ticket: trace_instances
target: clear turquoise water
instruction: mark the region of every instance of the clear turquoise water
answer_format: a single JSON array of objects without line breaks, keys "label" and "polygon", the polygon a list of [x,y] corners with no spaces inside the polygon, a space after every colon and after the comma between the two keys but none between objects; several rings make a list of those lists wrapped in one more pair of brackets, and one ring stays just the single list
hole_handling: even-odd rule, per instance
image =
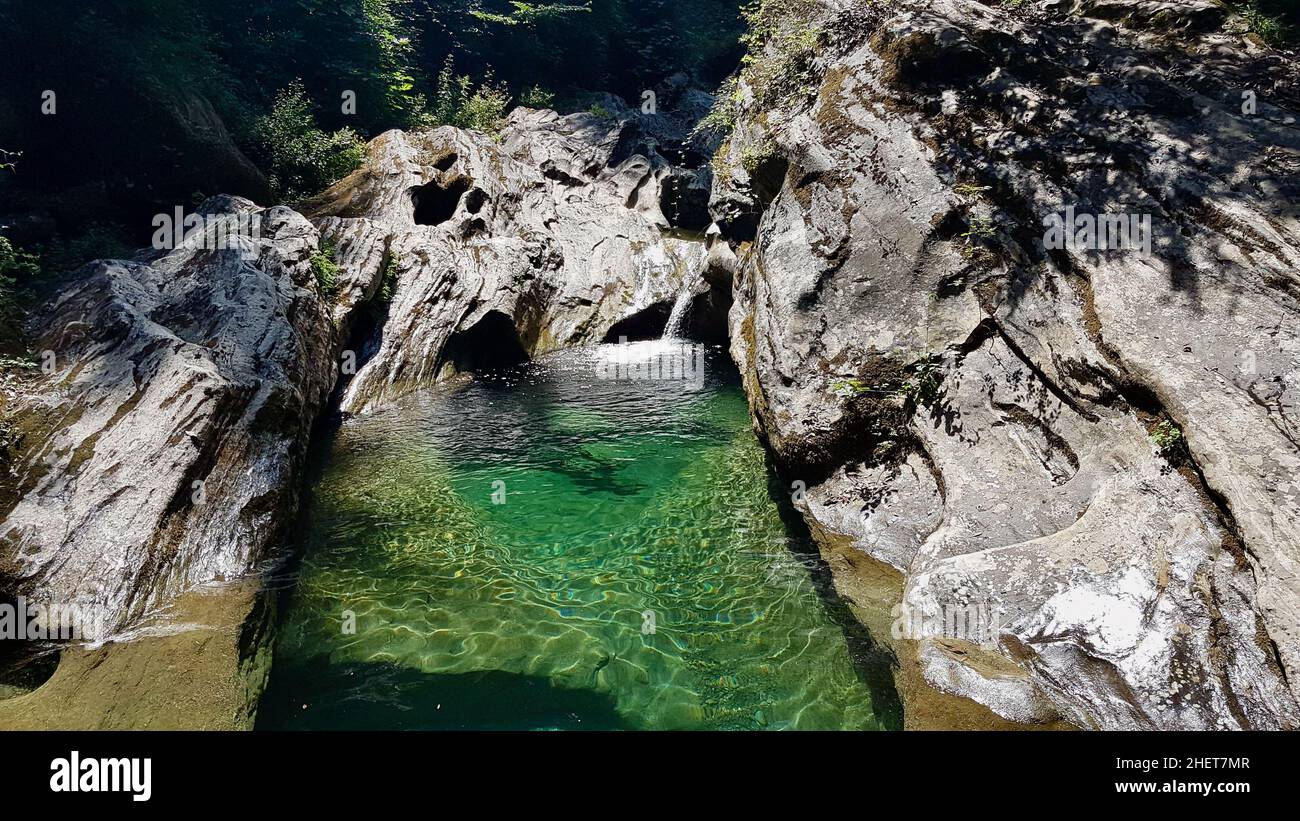
[{"label": "clear turquoise water", "polygon": [[348,421],[337,431],[307,505],[301,566],[283,605],[271,679],[259,713],[259,728],[700,729],[866,729],[898,726],[900,719],[886,661],[826,589],[826,573],[804,539],[791,536],[783,521],[732,365],[718,350],[707,353],[704,384],[696,390],[683,382],[599,379],[596,367],[613,345],[564,353],[481,379],[460,391],[417,394],[383,412]]}]

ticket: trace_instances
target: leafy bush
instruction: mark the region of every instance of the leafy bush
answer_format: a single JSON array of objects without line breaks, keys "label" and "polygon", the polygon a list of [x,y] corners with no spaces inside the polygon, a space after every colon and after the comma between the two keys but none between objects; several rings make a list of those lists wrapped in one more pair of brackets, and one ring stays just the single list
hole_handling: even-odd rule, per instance
[{"label": "leafy bush", "polygon": [[765,138],[761,142],[748,144],[742,148],[740,158],[741,165],[750,176],[755,175],[763,164],[777,155],[778,148],[770,138]]},{"label": "leafy bush", "polygon": [[961,183],[953,186],[953,192],[960,196],[971,198],[978,197],[985,192],[991,190],[991,186],[981,186],[971,183]]},{"label": "leafy bush", "polygon": [[841,398],[852,399],[868,394],[896,399],[907,405],[929,407],[937,401],[943,376],[942,363],[936,355],[926,354],[896,378],[886,378],[879,384],[871,384],[861,378],[847,378],[833,380],[830,385],[832,393]]},{"label": "leafy bush", "polygon": [[1179,427],[1171,421],[1166,419],[1157,424],[1150,432],[1150,438],[1160,454],[1168,458],[1178,455],[1184,447],[1184,437]]},{"label": "leafy bush", "polygon": [[466,101],[461,110],[458,124],[463,128],[476,130],[492,135],[497,134],[500,130],[502,121],[511,98],[504,88],[494,88],[485,84],[476,90]]},{"label": "leafy bush", "polygon": [[717,133],[728,135],[733,132],[741,111],[742,103],[739,79],[735,74],[724,81],[717,91],[714,104],[710,111],[695,127],[692,136],[703,133]]},{"label": "leafy bush", "polygon": [[749,29],[740,39],[748,51],[742,62],[744,78],[754,91],[756,102],[765,109],[777,108],[793,103],[799,96],[810,94],[813,78],[813,62],[821,38],[822,30],[806,22],[814,16],[816,10],[811,0],[753,0],[742,12]]},{"label": "leafy bush", "polygon": [[530,26],[542,21],[551,20],[573,13],[591,11],[590,3],[581,6],[564,4],[546,5],[510,0],[509,4],[512,8],[509,13],[493,13],[476,9],[470,10],[469,14],[480,20],[510,26],[524,25]]},{"label": "leafy bush", "polygon": [[329,134],[318,127],[301,82],[294,82],[277,94],[271,112],[258,120],[255,126],[255,148],[269,172],[270,180],[280,195],[287,199],[297,199],[320,191],[358,167],[365,158],[365,144],[356,132],[347,126]]},{"label": "leafy bush", "polygon": [[773,48],[773,52],[749,61],[747,77],[751,82],[757,102],[765,108],[780,108],[796,102],[798,97],[810,95],[812,88],[812,62],[820,35],[820,29],[806,29],[784,32]]},{"label": "leafy bush", "polygon": [[22,316],[21,305],[24,284],[33,280],[40,275],[41,270],[37,257],[13,246],[8,238],[0,236],[0,339],[9,339],[16,335],[17,327]]},{"label": "leafy bush", "polygon": [[822,29],[808,25],[816,10],[811,0],[752,0],[741,12],[749,29],[739,38],[746,51],[739,75],[732,75],[719,87],[713,108],[695,130],[728,134],[733,130],[742,110],[741,81],[752,90],[755,105],[765,111],[793,106],[812,94],[815,78],[813,61],[822,37]]},{"label": "leafy bush", "polygon": [[386,320],[392,302],[396,295],[399,282],[400,256],[389,251],[385,256],[380,277],[380,284],[374,298],[367,302],[362,309],[365,320],[375,327],[381,326]]},{"label": "leafy bush", "polygon": [[449,125],[495,135],[499,132],[502,119],[512,99],[503,85],[495,85],[490,71],[477,86],[469,75],[457,75],[455,71],[454,58],[449,54],[438,77],[436,107],[431,117],[433,125]]},{"label": "leafy bush", "polygon": [[377,295],[378,301],[384,304],[390,303],[395,295],[398,282],[398,271],[400,263],[400,256],[390,253],[385,260],[380,289]]},{"label": "leafy bush", "polygon": [[714,178],[726,185],[730,185],[734,177],[733,172],[728,160],[732,149],[732,139],[729,135],[722,141],[711,160],[710,165]]},{"label": "leafy bush", "polygon": [[554,108],[555,102],[555,93],[539,86],[534,86],[521,92],[518,101],[521,106],[534,109],[547,109]]},{"label": "leafy bush", "polygon": [[871,388],[862,380],[857,378],[850,378],[848,379],[840,379],[832,381],[830,387],[832,392],[837,396],[841,398],[854,398],[863,394],[873,392]]},{"label": "leafy bush", "polygon": [[927,354],[911,368],[911,375],[898,388],[897,395],[907,401],[911,401],[923,407],[930,407],[938,398],[940,385],[942,378],[942,369],[940,361],[933,354]]},{"label": "leafy bush", "polygon": [[1251,0],[1243,4],[1238,4],[1237,11],[1245,21],[1249,30],[1271,45],[1278,46],[1285,44],[1295,35],[1287,24],[1280,9],[1276,9],[1277,13],[1269,13],[1275,9],[1268,9],[1258,0]]},{"label": "leafy bush", "polygon": [[974,216],[969,218],[968,225],[968,230],[960,234],[960,237],[966,239],[968,244],[972,243],[975,239],[994,239],[997,235],[997,230],[992,220],[988,218]]},{"label": "leafy bush", "polygon": [[318,289],[322,297],[331,298],[336,294],[339,286],[337,281],[340,269],[334,259],[335,247],[327,242],[323,242],[318,251],[310,258],[310,264],[317,283]]}]

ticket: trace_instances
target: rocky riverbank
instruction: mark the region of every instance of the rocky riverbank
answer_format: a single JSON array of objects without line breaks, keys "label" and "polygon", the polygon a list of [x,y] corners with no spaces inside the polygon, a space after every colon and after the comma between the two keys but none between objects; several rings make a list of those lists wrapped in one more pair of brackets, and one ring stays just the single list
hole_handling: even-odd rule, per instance
[{"label": "rocky riverbank", "polygon": [[[262,209],[243,199],[216,197],[198,210],[209,227],[171,250],[143,252],[136,260],[93,262],[33,320],[35,350],[54,366],[26,382],[6,404],[6,417],[18,432],[9,453],[0,558],[6,589],[33,601],[75,603],[97,614],[88,647],[69,646],[54,677],[36,692],[5,702],[0,721],[17,726],[249,726],[265,675],[263,626],[270,603],[256,581],[288,555],[309,435],[337,385],[343,412],[359,413],[415,387],[563,347],[623,336],[658,336],[680,292],[707,263],[704,239],[679,238],[674,228],[707,225],[707,170],[685,158],[690,126],[712,103],[707,94],[669,87],[664,92],[682,107],[675,116],[639,117],[611,99],[609,116],[517,110],[498,138],[448,127],[413,135],[392,131],[372,141],[366,166],[303,208],[314,220],[286,207]],[[218,226],[241,215],[255,230],[231,240]],[[162,703],[192,705],[185,710],[151,709]]]},{"label": "rocky riverbank", "polygon": [[797,49],[774,37],[734,89],[734,129],[710,167],[713,144],[691,130],[713,101],[675,81],[660,91],[661,114],[632,111],[615,99],[591,114],[516,109],[498,137],[450,128],[376,137],[364,167],[296,210],[222,197],[203,205],[208,216],[257,215],[260,234],[231,248],[200,241],[133,260],[92,263],[34,320],[35,350],[52,352],[52,367],[5,401],[14,434],[0,506],[0,581],[19,596],[89,603],[108,616],[90,647],[70,648],[46,686],[0,704],[5,726],[249,726],[266,672],[264,571],[288,553],[310,433],[334,394],[343,413],[365,413],[414,389],[571,345],[658,335],[683,301],[690,335],[716,335],[727,312],[732,355],[741,369],[756,425],[855,614],[895,651],[908,727],[1295,728],[1300,658],[1300,275],[1300,79],[1294,62],[1248,36],[1211,0],[1050,0],[995,6],[969,0],[794,0]]},{"label": "rocky riverbank", "polygon": [[[1296,726],[1300,609],[1297,555],[1300,232],[1295,211],[1300,154],[1296,65],[1240,34],[1225,33],[1225,9],[1211,2],[1025,3],[1016,10],[960,0],[927,3],[811,3],[819,42],[809,87],[772,110],[749,110],[740,120],[713,204],[720,215],[762,211],[756,230],[733,218],[729,238],[744,249],[731,319],[733,353],[743,369],[760,433],[791,480],[808,489],[796,497],[844,591],[882,638],[894,633],[909,726],[1070,725],[1085,728],[1275,728]],[[1150,249],[1072,243],[1052,248],[1044,220],[1067,210],[1094,216],[1150,219]]]}]

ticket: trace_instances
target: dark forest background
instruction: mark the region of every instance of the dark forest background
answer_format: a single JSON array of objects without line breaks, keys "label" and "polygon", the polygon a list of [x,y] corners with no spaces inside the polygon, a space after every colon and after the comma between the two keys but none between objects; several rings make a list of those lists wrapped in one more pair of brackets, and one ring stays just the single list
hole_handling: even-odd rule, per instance
[{"label": "dark forest background", "polygon": [[[264,205],[313,194],[360,163],[363,141],[385,130],[448,123],[489,131],[513,105],[600,110],[600,92],[611,92],[637,104],[643,91],[682,71],[701,87],[712,88],[738,65],[742,27],[739,0],[575,0],[526,3],[503,0],[248,0],[218,3],[198,0],[0,0],[0,174],[0,233],[11,240],[0,251],[0,265],[20,247],[38,248],[41,268],[67,266],[145,243],[153,215],[216,193],[243,194]],[[344,114],[342,94],[355,92],[355,114]],[[10,259],[10,274],[26,271]]]}]

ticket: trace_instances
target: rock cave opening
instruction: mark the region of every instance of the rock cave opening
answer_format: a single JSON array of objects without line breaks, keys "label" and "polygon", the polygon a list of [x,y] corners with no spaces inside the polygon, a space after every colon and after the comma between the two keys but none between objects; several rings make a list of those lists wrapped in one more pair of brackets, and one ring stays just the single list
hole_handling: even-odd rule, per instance
[{"label": "rock cave opening", "polygon": [[675,228],[693,232],[703,233],[713,221],[709,208],[710,188],[706,185],[701,184],[695,175],[681,174],[672,174],[664,179],[660,199],[660,206],[664,215]]},{"label": "rock cave opening", "polygon": [[417,225],[437,226],[446,222],[454,216],[462,198],[471,189],[472,181],[464,177],[459,177],[444,185],[436,181],[410,189],[414,211],[414,220]]},{"label": "rock cave opening", "polygon": [[653,303],[618,321],[609,330],[601,342],[616,343],[624,339],[629,342],[653,340],[661,338],[668,323],[673,307],[671,299]]},{"label": "rock cave opening", "polygon": [[477,373],[505,368],[527,362],[530,357],[521,342],[513,321],[510,317],[498,311],[489,311],[485,316],[472,326],[451,336],[444,349],[443,361],[453,366],[460,373]]},{"label": "rock cave opening", "polygon": [[27,629],[36,622],[30,610],[31,603],[20,604],[19,598],[4,593],[0,598],[0,606],[10,613],[8,620],[15,632],[11,635],[0,629],[0,638],[11,639],[7,641],[0,641],[0,701],[29,693],[39,688],[53,676],[58,666],[61,654],[60,644],[55,641],[30,641],[18,640],[30,635]]}]

